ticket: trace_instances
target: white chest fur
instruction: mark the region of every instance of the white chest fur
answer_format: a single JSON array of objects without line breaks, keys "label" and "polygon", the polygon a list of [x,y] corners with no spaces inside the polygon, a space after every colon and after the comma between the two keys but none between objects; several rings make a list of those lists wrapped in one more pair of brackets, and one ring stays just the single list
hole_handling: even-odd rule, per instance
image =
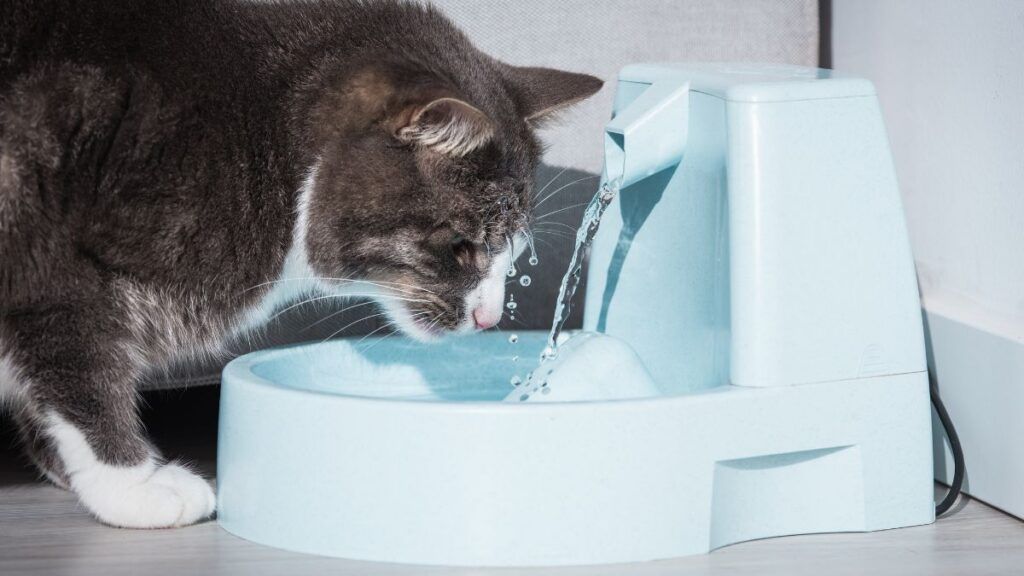
[{"label": "white chest fur", "polygon": [[306,239],[310,199],[315,186],[318,165],[314,165],[310,170],[299,192],[296,207],[296,215],[291,244],[278,277],[269,283],[269,289],[254,307],[247,310],[235,329],[235,333],[244,333],[263,325],[283,306],[322,289],[309,264],[306,248]]}]

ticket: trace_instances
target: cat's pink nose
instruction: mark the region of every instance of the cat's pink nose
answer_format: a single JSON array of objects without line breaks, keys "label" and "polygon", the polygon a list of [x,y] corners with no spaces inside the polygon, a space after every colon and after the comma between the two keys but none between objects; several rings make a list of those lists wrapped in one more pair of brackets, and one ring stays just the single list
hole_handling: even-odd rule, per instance
[{"label": "cat's pink nose", "polygon": [[473,312],[473,317],[475,322],[476,328],[482,330],[490,328],[496,325],[500,319],[500,310],[496,313],[490,312],[483,307],[478,307]]}]

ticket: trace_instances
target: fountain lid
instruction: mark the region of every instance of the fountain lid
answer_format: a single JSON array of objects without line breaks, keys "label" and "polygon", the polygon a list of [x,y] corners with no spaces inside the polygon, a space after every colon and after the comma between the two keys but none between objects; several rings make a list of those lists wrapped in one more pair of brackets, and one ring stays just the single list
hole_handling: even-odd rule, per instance
[{"label": "fountain lid", "polygon": [[791,65],[756,63],[649,63],[626,66],[620,73],[619,80],[625,82],[650,83],[661,81],[684,83],[689,82],[691,91],[703,93],[734,102],[776,102],[866,96],[875,96],[875,89],[870,81],[825,69]]}]

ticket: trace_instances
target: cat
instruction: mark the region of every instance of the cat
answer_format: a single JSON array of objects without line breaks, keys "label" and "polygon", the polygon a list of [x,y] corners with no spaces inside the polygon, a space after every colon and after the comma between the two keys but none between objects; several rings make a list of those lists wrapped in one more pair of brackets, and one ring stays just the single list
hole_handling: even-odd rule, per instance
[{"label": "cat", "polygon": [[144,372],[184,357],[213,353],[228,339],[265,321],[273,310],[306,291],[374,298],[402,332],[422,341],[492,327],[501,317],[506,269],[524,245],[530,222],[532,178],[542,150],[534,129],[548,117],[601,89],[602,81],[587,74],[505,64],[482,53],[435,7],[398,0],[250,2],[243,0],[5,0],[0,6],[0,393],[31,459],[53,483],[71,490],[99,521],[119,527],[180,527],[211,516],[216,501],[208,482],[183,465],[162,459],[138,422],[136,385]]}]

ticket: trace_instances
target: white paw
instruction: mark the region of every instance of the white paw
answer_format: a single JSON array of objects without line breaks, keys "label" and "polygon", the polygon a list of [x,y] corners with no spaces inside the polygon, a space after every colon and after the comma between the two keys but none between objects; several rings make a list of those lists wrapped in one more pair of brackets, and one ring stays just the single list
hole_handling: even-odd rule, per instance
[{"label": "white paw", "polygon": [[118,527],[131,528],[163,528],[189,525],[210,516],[215,509],[215,496],[209,484],[199,476],[176,464],[166,464],[158,467],[152,464],[144,465],[129,468],[107,467],[103,470],[92,470],[72,476],[72,484],[83,505],[102,522]]},{"label": "white paw", "polygon": [[70,487],[78,496],[82,504],[102,522],[115,526],[129,528],[162,528],[189,525],[210,516],[215,508],[215,496],[209,484],[198,475],[177,464],[157,464],[152,458],[133,466],[117,466],[99,462],[81,431],[52,413],[49,433],[54,440],[69,480]]},{"label": "white paw", "polygon": [[215,509],[215,495],[209,483],[200,476],[177,464],[165,464],[158,469],[150,479],[149,483],[166,487],[173,491],[181,503],[180,512],[173,526],[182,526],[195,523],[212,515]]}]

